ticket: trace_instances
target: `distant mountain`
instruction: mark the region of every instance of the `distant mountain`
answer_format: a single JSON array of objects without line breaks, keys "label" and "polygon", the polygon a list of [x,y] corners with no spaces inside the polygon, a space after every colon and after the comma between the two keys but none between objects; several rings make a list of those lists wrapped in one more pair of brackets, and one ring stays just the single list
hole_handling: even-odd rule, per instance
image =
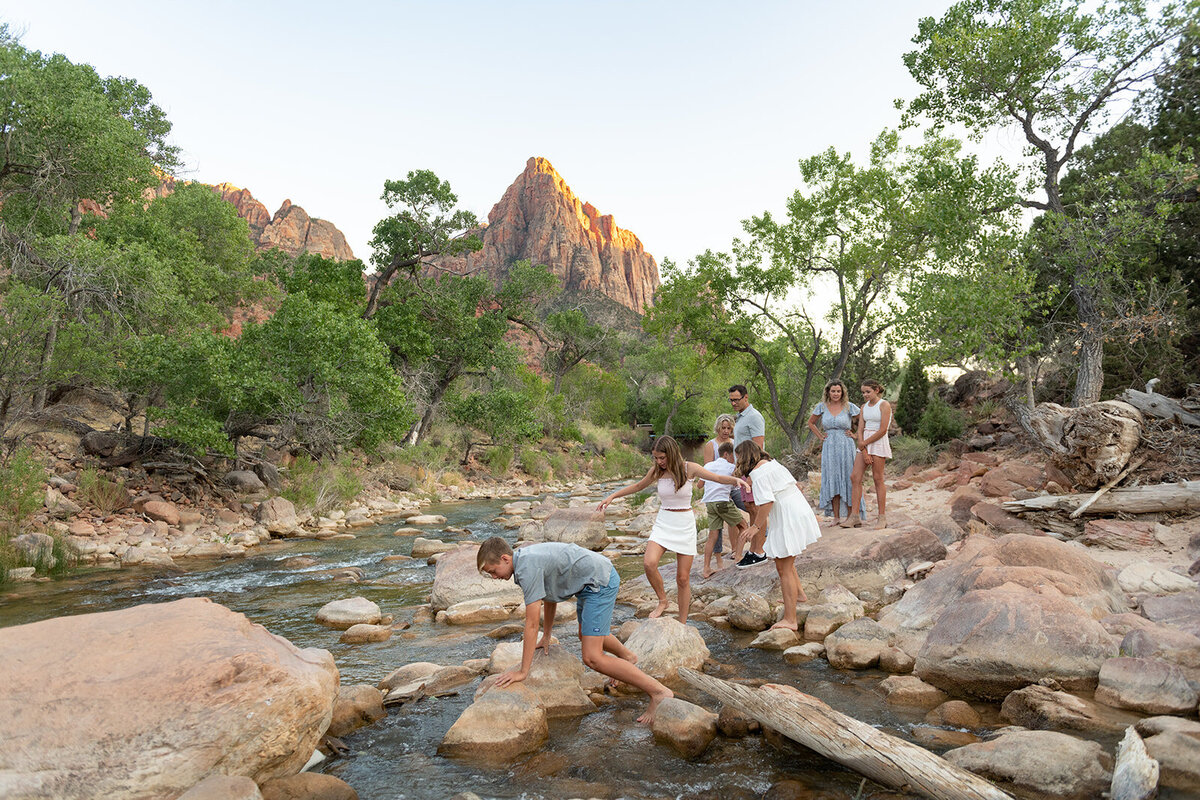
[{"label": "distant mountain", "polygon": [[[247,221],[252,239],[260,250],[276,248],[293,255],[308,252],[338,260],[351,260],[355,257],[342,232],[330,222],[309,216],[302,207],[286,199],[272,217],[267,210],[249,191],[226,183],[209,187],[236,208],[239,216]],[[166,178],[152,194],[159,198],[173,193],[177,185],[184,183],[173,178]]]},{"label": "distant mountain", "polygon": [[487,225],[477,232],[484,245],[480,251],[461,257],[438,259],[437,267],[461,273],[484,273],[497,283],[502,282],[514,262],[524,260],[548,266],[561,280],[568,296],[600,295],[640,315],[651,302],[660,281],[657,263],[634,234],[617,226],[612,215],[602,215],[589,203],[582,203],[546,158],[533,157],[489,214]]}]

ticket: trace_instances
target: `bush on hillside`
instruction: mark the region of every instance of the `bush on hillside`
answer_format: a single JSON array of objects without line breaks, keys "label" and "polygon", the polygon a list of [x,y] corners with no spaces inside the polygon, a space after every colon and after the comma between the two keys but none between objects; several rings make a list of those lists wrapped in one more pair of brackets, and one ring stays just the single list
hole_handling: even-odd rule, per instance
[{"label": "bush on hillside", "polygon": [[910,359],[905,370],[895,410],[896,423],[904,432],[911,433],[917,430],[928,402],[930,384],[919,357],[914,355]]},{"label": "bush on hillside", "polygon": [[964,419],[961,413],[950,406],[935,394],[930,400],[921,418],[918,428],[919,436],[934,445],[939,445],[961,436],[964,430]]}]

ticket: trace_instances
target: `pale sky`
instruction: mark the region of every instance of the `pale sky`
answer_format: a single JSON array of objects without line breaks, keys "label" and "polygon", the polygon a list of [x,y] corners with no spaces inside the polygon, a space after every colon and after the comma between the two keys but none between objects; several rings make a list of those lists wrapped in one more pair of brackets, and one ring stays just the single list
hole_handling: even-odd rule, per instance
[{"label": "pale sky", "polygon": [[[797,161],[832,146],[860,157],[880,130],[899,122],[893,99],[914,97],[918,89],[901,62],[922,16],[941,16],[950,0],[871,0],[835,2],[367,2],[231,2],[8,0],[0,13],[25,46],[93,65],[101,75],[131,76],[149,88],[174,125],[172,140],[184,153],[186,178],[246,187],[273,213],[286,198],[341,228],[357,256],[367,261],[372,226],[388,212],[379,197],[385,178],[403,178],[410,169],[431,169],[453,186],[463,206],[483,219],[532,155],[547,157],[579,197],[639,236],[650,254],[683,262],[708,248],[726,249],[744,217],[779,208],[799,185]],[[1019,142],[991,142],[1019,154]]]}]

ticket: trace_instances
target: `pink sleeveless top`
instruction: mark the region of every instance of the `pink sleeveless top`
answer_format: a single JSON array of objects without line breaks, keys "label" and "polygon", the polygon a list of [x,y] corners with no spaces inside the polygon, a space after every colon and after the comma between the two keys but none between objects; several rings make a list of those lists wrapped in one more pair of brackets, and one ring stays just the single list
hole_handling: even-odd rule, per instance
[{"label": "pink sleeveless top", "polygon": [[657,481],[657,490],[661,507],[670,510],[690,510],[692,495],[692,480],[688,479],[678,492],[675,488],[674,477],[668,474]]}]

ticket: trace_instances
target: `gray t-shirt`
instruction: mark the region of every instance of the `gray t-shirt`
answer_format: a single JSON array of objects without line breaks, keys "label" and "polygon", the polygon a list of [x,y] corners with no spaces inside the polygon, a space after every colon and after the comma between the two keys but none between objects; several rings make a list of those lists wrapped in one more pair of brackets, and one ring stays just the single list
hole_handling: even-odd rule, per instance
[{"label": "gray t-shirt", "polygon": [[522,547],[513,551],[513,577],[524,593],[524,600],[527,605],[542,600],[561,602],[573,597],[588,586],[606,587],[611,579],[613,566],[607,558],[572,543],[546,542]]},{"label": "gray t-shirt", "polygon": [[765,436],[765,422],[763,416],[752,405],[748,406],[736,416],[734,428],[734,447],[755,437]]}]

